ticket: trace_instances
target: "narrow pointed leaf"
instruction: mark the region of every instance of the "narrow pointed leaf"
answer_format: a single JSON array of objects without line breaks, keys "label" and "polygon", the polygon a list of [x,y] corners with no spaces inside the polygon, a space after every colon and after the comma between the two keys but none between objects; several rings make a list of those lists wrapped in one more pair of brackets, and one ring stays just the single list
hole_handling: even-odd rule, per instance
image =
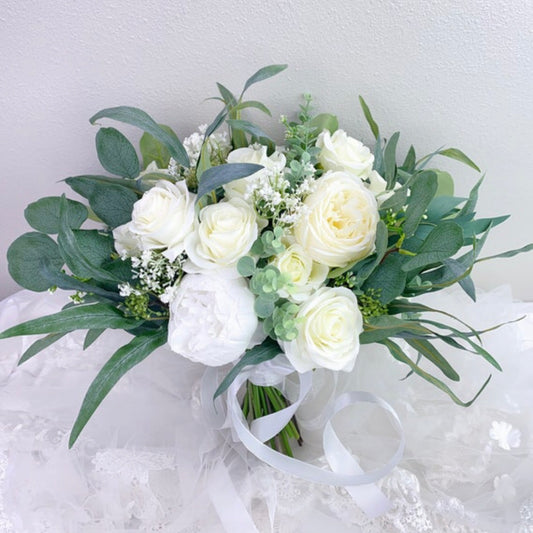
[{"label": "narrow pointed leaf", "polygon": [[138,108],[126,106],[118,106],[120,107],[108,108],[100,111],[90,118],[91,125],[101,118],[107,118],[132,125],[150,134],[164,144],[168,149],[172,157],[183,166],[188,168],[190,164],[187,153],[179,140],[171,135],[157,124],[147,113]]},{"label": "narrow pointed leaf", "polygon": [[411,193],[408,202],[403,227],[406,237],[411,237],[415,232],[430,203],[435,195],[438,187],[436,174],[431,171],[424,171],[417,175],[415,180],[411,187]]},{"label": "narrow pointed leaf", "polygon": [[458,381],[461,379],[459,375],[437,349],[426,339],[418,339],[412,338],[405,341],[421,355],[430,361],[441,370],[446,377],[454,381]]},{"label": "narrow pointed leaf", "polygon": [[197,196],[197,201],[210,192],[221,186],[234,180],[243,178],[253,174],[264,168],[263,166],[249,163],[232,163],[215,166],[204,171],[199,184]]},{"label": "narrow pointed leaf", "polygon": [[69,438],[69,449],[73,446],[81,432],[97,408],[113,387],[121,378],[127,372],[142,361],[156,349],[164,344],[167,339],[167,331],[163,329],[147,333],[134,338],[126,345],[118,349],[100,371],[90,386],[87,392]]},{"label": "narrow pointed leaf", "polygon": [[218,88],[223,100],[228,106],[233,107],[236,105],[237,101],[235,97],[229,89],[228,89],[223,85],[217,82],[216,84]]},{"label": "narrow pointed leaf", "polygon": [[103,328],[99,329],[92,329],[88,330],[84,340],[83,346],[83,350],[85,350],[97,340],[105,330],[106,329]]},{"label": "narrow pointed leaf", "polygon": [[391,189],[393,184],[395,180],[396,170],[396,149],[399,137],[399,132],[395,132],[392,136],[387,143],[385,147],[383,159],[384,163],[384,177],[387,182],[388,188]]},{"label": "narrow pointed leaf", "polygon": [[288,65],[286,64],[278,64],[276,65],[272,65],[261,68],[248,79],[245,84],[241,96],[242,96],[249,87],[254,84],[274,76],[286,69]]},{"label": "narrow pointed leaf", "polygon": [[450,149],[445,149],[438,152],[440,155],[457,160],[467,165],[480,173],[479,167],[465,154],[460,150],[456,148],[448,148]]},{"label": "narrow pointed leaf", "polygon": [[40,352],[53,344],[67,334],[65,333],[53,333],[35,341],[23,354],[19,360],[17,364],[20,365],[31,358],[36,355]]},{"label": "narrow pointed leaf", "polygon": [[239,103],[239,104],[232,108],[232,111],[240,111],[247,108],[253,108],[257,109],[261,111],[269,116],[272,116],[270,111],[265,105],[258,101],[254,101],[250,100],[251,101],[247,101]]},{"label": "narrow pointed leaf", "polygon": [[80,329],[100,329],[104,328],[117,329],[131,329],[140,325],[144,321],[126,317],[114,307],[108,304],[98,303],[87,305],[80,305],[68,308],[54,314],[30,320],[12,327],[0,333],[0,339],[17,336],[56,333],[65,333]]},{"label": "narrow pointed leaf", "polygon": [[511,250],[505,252],[490,256],[478,259],[476,262],[480,262],[494,259],[499,258],[509,258],[519,254],[528,252],[533,250],[533,243],[524,246],[520,248]]},{"label": "narrow pointed leaf", "polygon": [[379,128],[377,124],[373,118],[370,110],[368,106],[362,96],[359,96],[359,101],[365,117],[375,138],[378,140],[379,136]]},{"label": "narrow pointed leaf", "polygon": [[397,344],[390,340],[385,340],[380,343],[386,346],[393,357],[399,361],[408,365],[413,372],[444,392],[457,404],[466,407],[470,406],[477,399],[489,382],[492,376],[489,376],[480,389],[470,401],[466,402],[461,401],[446,384],[423,370],[406,355]]},{"label": "narrow pointed leaf", "polygon": [[258,126],[248,121],[237,119],[228,119],[227,122],[232,129],[245,132],[258,138],[263,138],[269,140],[271,140],[269,136]]},{"label": "narrow pointed leaf", "polygon": [[245,367],[259,364],[272,359],[283,352],[277,343],[277,342],[269,338],[268,338],[260,345],[258,345],[246,351],[242,358],[239,361],[230,371],[223,380],[217,389],[214,395],[214,399],[226,391],[237,376]]}]

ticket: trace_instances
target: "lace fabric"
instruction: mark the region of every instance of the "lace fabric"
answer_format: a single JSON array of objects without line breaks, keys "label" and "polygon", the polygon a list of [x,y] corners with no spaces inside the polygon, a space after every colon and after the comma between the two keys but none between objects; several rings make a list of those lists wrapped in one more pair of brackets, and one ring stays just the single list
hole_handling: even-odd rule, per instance
[{"label": "lace fabric", "polygon": [[[478,328],[524,315],[526,319],[486,335],[485,346],[496,355],[506,372],[498,374],[471,409],[460,408],[416,377],[401,381],[406,369],[379,350],[362,350],[354,374],[339,376],[337,390],[370,389],[394,405],[404,425],[408,441],[404,460],[379,486],[392,503],[388,514],[370,521],[354,504],[345,489],[308,483],[263,465],[232,440],[229,430],[213,431],[204,424],[198,397],[198,385],[203,369],[162,348],[129,373],[105,400],[72,450],[67,449],[69,431],[88,385],[112,352],[129,337],[124,332],[107,332],[86,351],[82,350],[83,334],[69,335],[17,369],[17,361],[32,339],[3,340],[0,364],[0,533],[85,533],[120,532],[207,533],[227,530],[210,488],[222,480],[232,502],[238,499],[260,533],[312,533],[320,531],[378,533],[452,532],[469,533],[533,533],[533,420],[531,416],[533,365],[533,305],[514,303],[506,288],[482,296],[478,305],[466,302],[459,293],[440,295],[435,307],[451,309]],[[37,295],[23,291],[0,304],[0,328],[57,310],[64,301],[60,295]],[[368,443],[354,441],[354,450],[368,463],[390,435],[373,416],[360,416],[360,425],[370,433]],[[463,377],[458,393],[466,398],[484,378],[478,372],[486,369],[479,357],[454,358],[449,358]],[[314,390],[306,409],[313,414],[328,395]],[[302,455],[315,448],[311,431]],[[317,388],[332,380],[317,375]]]}]

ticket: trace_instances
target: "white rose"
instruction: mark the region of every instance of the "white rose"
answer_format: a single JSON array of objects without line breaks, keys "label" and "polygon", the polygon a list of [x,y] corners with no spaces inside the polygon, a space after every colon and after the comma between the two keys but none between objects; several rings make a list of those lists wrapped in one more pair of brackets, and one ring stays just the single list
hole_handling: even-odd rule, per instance
[{"label": "white rose", "polygon": [[207,206],[201,210],[199,223],[195,226],[195,231],[188,236],[185,242],[185,249],[189,258],[183,268],[188,272],[199,272],[217,269],[225,269],[237,275],[236,266],[239,259],[247,254],[258,235],[257,217],[254,209],[241,198],[234,198],[226,202],[221,202]]},{"label": "white rose", "polygon": [[305,372],[317,367],[322,367],[334,370],[352,371],[360,347],[359,336],[363,329],[363,323],[362,316],[357,305],[357,300],[353,292],[344,287],[333,288],[323,287],[316,292],[300,306],[297,318],[301,320],[298,335],[294,341],[279,341],[288,359],[298,372]]},{"label": "white rose", "polygon": [[[369,181],[367,185],[368,190],[373,193],[377,201],[379,207],[382,203],[393,195],[394,191],[391,190],[387,191],[386,189],[387,183],[385,179],[381,177],[377,171],[373,170],[368,177]],[[396,183],[394,189],[395,191],[402,186],[398,183]]]},{"label": "white rose", "polygon": [[361,178],[367,177],[371,172],[374,159],[373,155],[368,148],[359,141],[347,135],[345,131],[341,130],[337,130],[332,136],[329,131],[325,130],[318,137],[316,144],[321,150],[318,157],[320,163],[325,170],[340,171],[345,171]]},{"label": "white rose", "polygon": [[300,244],[311,258],[330,267],[343,267],[362,259],[373,251],[377,224],[379,220],[379,215],[376,201],[372,193],[366,189],[361,181],[344,172],[328,172],[316,181],[313,191],[304,201],[306,208],[303,214],[296,222],[293,229],[296,242]]},{"label": "white rose", "polygon": [[113,231],[113,235],[115,248],[122,258],[140,256],[142,249],[142,243],[139,237],[130,230],[131,222],[114,228]]},{"label": "white rose", "polygon": [[275,172],[281,172],[284,168],[286,163],[286,159],[284,155],[277,151],[269,156],[267,154],[267,147],[262,145],[252,145],[252,146],[237,149],[229,153],[227,159],[227,163],[249,163],[261,165],[265,168],[245,178],[239,179],[226,184],[223,187],[227,198],[240,197],[244,197],[250,179],[265,175],[268,171]]},{"label": "white rose", "polygon": [[195,218],[194,205],[196,195],[189,192],[184,181],[174,184],[167,181],[159,181],[158,184],[145,193],[142,198],[134,204],[129,230],[139,237],[143,250],[165,248],[164,255],[172,261],[183,251],[185,238],[192,232]]},{"label": "white rose", "polygon": [[280,292],[281,296],[288,298],[294,302],[301,302],[307,298],[312,292],[320,287],[324,282],[327,276],[329,269],[326,265],[313,261],[299,244],[294,243],[281,253],[274,257],[271,264],[277,267],[282,274],[287,274],[293,284],[290,293]]},{"label": "white rose", "polygon": [[254,336],[258,327],[258,320],[254,310],[254,297],[243,278],[233,279],[222,278],[218,276],[198,274],[189,274],[183,278],[169,307],[170,313],[168,335],[168,342],[171,350],[191,360],[210,366],[218,366],[235,361],[253,344]]}]

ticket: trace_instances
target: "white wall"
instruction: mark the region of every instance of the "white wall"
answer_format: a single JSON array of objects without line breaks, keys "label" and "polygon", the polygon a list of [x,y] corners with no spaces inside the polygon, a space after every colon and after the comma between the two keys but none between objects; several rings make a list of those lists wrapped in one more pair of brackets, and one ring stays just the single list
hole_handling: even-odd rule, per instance
[{"label": "white wall", "polygon": [[[195,0],[180,1],[128,0],[62,2],[58,0],[3,0],[0,15],[0,149],[2,169],[0,252],[0,297],[18,290],[7,274],[5,254],[10,242],[28,229],[23,216],[24,206],[42,196],[60,194],[68,189],[57,181],[70,175],[100,172],[93,144],[96,128],[89,125],[88,118],[101,108],[124,104],[141,107],[183,135],[214,116],[218,106],[202,99],[215,94],[215,80],[237,90],[246,77],[265,64],[288,62],[290,70],[254,89],[250,95],[270,105],[275,115],[294,111],[301,93],[311,91],[320,110],[337,113],[346,130],[368,142],[372,140],[357,104],[357,94],[364,95],[385,133],[401,129],[403,152],[412,141],[422,154],[446,144],[460,147],[488,173],[479,208],[483,215],[512,213],[512,220],[495,230],[487,254],[518,246],[530,239],[533,180],[530,172],[533,116],[532,4],[516,0],[441,0],[437,2],[412,0],[334,1],[306,0],[235,1]],[[531,277],[532,255],[480,265],[475,279],[481,287],[490,288],[509,281],[517,298],[533,299]],[[475,172],[451,162],[459,193],[464,193],[475,183]],[[281,131],[273,120],[269,127]]]}]

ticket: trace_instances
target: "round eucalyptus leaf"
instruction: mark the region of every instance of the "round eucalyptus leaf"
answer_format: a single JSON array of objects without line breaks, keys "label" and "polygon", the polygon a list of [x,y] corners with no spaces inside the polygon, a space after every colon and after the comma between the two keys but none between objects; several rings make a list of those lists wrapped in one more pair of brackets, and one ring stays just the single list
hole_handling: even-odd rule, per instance
[{"label": "round eucalyptus leaf", "polygon": [[[30,226],[40,232],[48,234],[56,234],[59,232],[60,218],[60,197],[44,197],[28,205],[24,212],[25,217]],[[88,211],[85,205],[76,201],[67,199],[67,218],[69,227],[75,229],[79,229],[88,216]]]},{"label": "round eucalyptus leaf", "polygon": [[58,246],[54,240],[47,235],[35,232],[31,232],[22,235],[13,242],[9,248],[7,254],[9,272],[12,277],[18,284],[27,289],[38,292],[42,292],[50,288],[54,285],[47,274],[49,272],[58,272],[63,267],[64,262],[60,254]]}]

